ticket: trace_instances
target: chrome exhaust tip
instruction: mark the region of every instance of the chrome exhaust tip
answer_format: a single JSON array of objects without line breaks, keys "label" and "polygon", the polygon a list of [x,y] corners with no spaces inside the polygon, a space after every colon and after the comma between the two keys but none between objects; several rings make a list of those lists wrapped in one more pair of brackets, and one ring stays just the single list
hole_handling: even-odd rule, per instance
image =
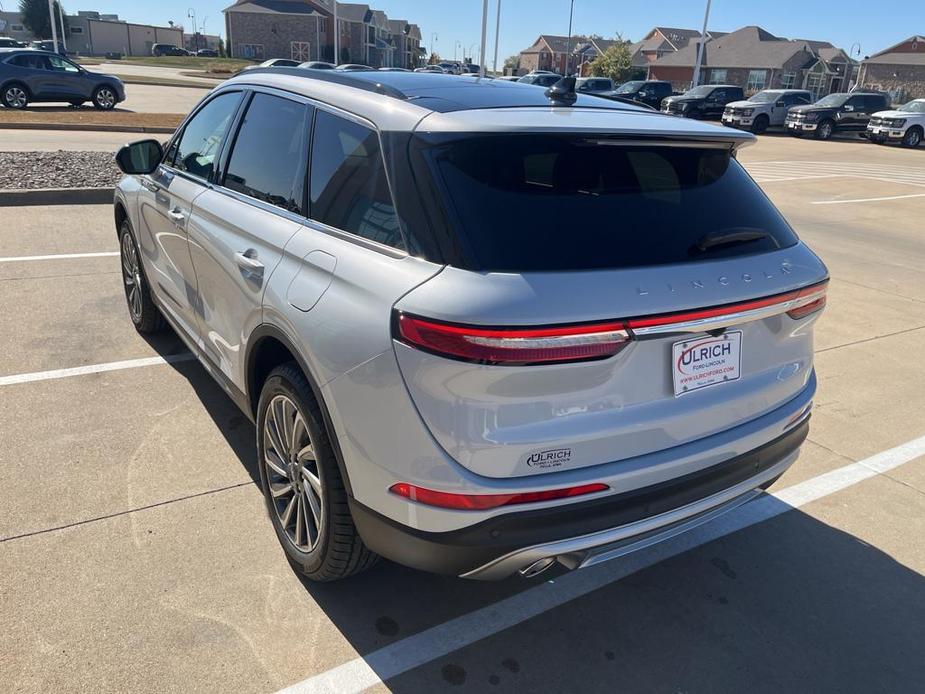
[{"label": "chrome exhaust tip", "polygon": [[538,575],[547,570],[556,563],[556,557],[546,557],[536,561],[529,565],[519,570],[520,575],[527,579]]}]

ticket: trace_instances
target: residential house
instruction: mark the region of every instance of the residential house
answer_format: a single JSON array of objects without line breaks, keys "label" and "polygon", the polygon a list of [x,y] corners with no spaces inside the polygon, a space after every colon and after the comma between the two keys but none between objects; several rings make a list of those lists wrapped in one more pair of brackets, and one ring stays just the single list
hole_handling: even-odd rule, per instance
[{"label": "residential house", "polygon": [[858,83],[866,88],[872,88],[889,92],[895,102],[900,103],[916,98],[925,98],[925,35],[914,35],[901,42],[867,58],[861,64]]},{"label": "residential house", "polygon": [[[757,26],[747,26],[731,33],[719,35],[709,35],[703,46],[700,83],[740,85],[748,95],[767,88],[803,88],[811,90],[817,98],[829,93],[847,88],[853,68],[853,62],[844,51],[827,42],[780,38]],[[683,90],[691,85],[701,39],[695,39],[682,49],[662,56],[649,65],[648,78],[671,81],[675,89]]]},{"label": "residential house", "polygon": [[[696,30],[664,27],[654,27],[639,41],[629,45],[633,66],[639,69],[632,78],[644,79],[648,66],[663,56],[685,48],[691,41],[700,38],[700,32]],[[574,52],[577,56],[574,62],[582,67],[580,71],[582,75],[589,73],[589,63],[603,53],[617,41],[592,37],[578,46]],[[720,32],[709,32],[709,38],[716,38],[725,35]]]},{"label": "residential house", "polygon": [[389,20],[388,21],[388,29],[394,49],[391,67],[402,67],[408,69],[412,69],[419,66],[423,57],[421,45],[422,38],[420,28],[416,25],[401,19],[397,20]]},{"label": "residential house", "polygon": [[230,56],[260,61],[272,58],[288,58],[296,60],[333,60],[333,34],[329,32],[332,14],[326,2],[311,0],[237,0],[234,5],[224,9],[226,32]]},{"label": "residential house", "polygon": [[546,70],[566,74],[569,65],[574,70],[576,63],[573,56],[572,60],[567,59],[572,49],[582,44],[588,44],[589,38],[582,36],[573,36],[570,41],[568,36],[540,35],[531,46],[520,52],[519,68],[517,74],[522,75],[539,70]]}]

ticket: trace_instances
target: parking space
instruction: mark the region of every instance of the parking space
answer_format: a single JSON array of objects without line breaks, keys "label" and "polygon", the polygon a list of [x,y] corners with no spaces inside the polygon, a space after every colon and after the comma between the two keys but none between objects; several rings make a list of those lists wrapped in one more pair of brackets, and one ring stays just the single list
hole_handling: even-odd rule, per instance
[{"label": "parking space", "polygon": [[314,586],[297,578],[276,542],[255,481],[253,427],[172,335],[145,341],[133,331],[125,309],[111,207],[6,208],[0,255],[0,671],[1,688],[13,691],[272,691],[295,684],[295,691],[524,691],[915,691],[925,674],[925,364],[919,356],[925,343],[925,150],[911,151],[850,141],[817,142],[767,135],[739,159],[832,271],[829,305],[816,330],[819,385],[811,433],[799,462],[763,498],[687,535],[607,564],[574,573],[544,574],[543,580],[478,583],[423,574],[387,563],[340,584]]}]

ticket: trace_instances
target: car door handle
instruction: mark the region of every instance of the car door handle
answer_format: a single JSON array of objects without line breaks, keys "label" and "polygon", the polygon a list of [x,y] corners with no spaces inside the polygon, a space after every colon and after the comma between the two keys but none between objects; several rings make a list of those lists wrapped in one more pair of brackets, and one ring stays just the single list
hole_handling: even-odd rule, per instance
[{"label": "car door handle", "polygon": [[264,272],[265,266],[256,258],[257,254],[256,250],[251,248],[243,252],[236,252],[234,256],[236,262],[240,268],[250,275],[257,277],[262,277]]},{"label": "car door handle", "polygon": [[178,208],[174,208],[168,212],[169,218],[179,227],[184,227],[186,223],[186,216],[184,212]]}]

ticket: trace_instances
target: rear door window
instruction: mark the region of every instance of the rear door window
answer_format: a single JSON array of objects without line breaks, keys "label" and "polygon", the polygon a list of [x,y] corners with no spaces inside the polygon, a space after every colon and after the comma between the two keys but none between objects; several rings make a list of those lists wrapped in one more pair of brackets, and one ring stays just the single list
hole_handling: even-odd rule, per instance
[{"label": "rear door window", "polygon": [[311,161],[310,186],[310,217],[325,224],[392,247],[405,248],[386,174],[377,132],[371,128],[319,109],[315,121]]},{"label": "rear door window", "polygon": [[234,142],[224,179],[224,187],[298,214],[304,212],[305,177],[308,154],[308,132],[309,106],[288,99],[258,92],[248,107]]},{"label": "rear door window", "polygon": [[[469,255],[465,263],[469,269],[515,272],[624,268],[691,262],[770,251],[794,245],[798,240],[786,222],[737,162],[724,149],[631,145],[604,136],[509,135],[501,136],[476,135],[427,148],[424,154],[447,200],[447,213]],[[715,238],[727,236],[738,240],[715,244]]]}]

